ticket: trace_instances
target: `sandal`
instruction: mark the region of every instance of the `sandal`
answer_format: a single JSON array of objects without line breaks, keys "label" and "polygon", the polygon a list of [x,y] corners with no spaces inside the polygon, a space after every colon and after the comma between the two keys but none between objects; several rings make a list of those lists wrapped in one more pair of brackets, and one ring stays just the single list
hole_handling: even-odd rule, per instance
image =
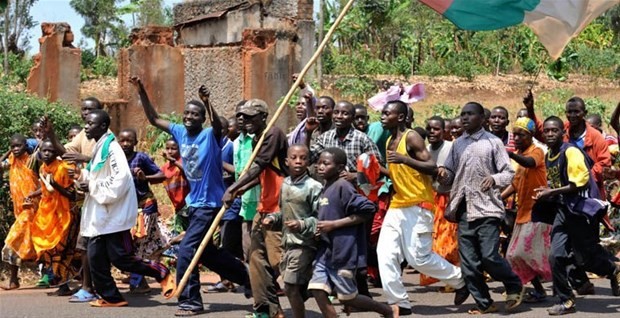
[{"label": "sandal", "polygon": [[113,303],[107,301],[103,299],[98,299],[94,301],[89,302],[90,306],[95,307],[120,307],[127,306],[128,304],[128,302],[124,300],[119,302]]},{"label": "sandal", "polygon": [[50,279],[48,275],[46,273],[36,284],[35,286],[41,288],[49,288],[50,286]]},{"label": "sandal", "polygon": [[523,300],[523,302],[528,303],[539,303],[545,301],[547,296],[546,294],[540,293],[536,291],[534,291],[526,294]]},{"label": "sandal", "polygon": [[173,297],[175,295],[176,291],[176,284],[175,277],[173,277],[172,273],[168,272],[168,274],[160,282],[162,290],[162,294],[164,298],[169,299]]},{"label": "sandal", "polygon": [[515,294],[509,294],[506,296],[505,311],[510,311],[514,309],[519,306],[522,302],[524,297],[525,291],[526,290],[524,286],[523,285],[520,292]]},{"label": "sandal", "polygon": [[202,313],[204,311],[202,310],[196,311],[179,309],[175,312],[174,316],[179,317],[186,317],[198,315]]},{"label": "sandal", "polygon": [[468,310],[468,314],[471,315],[479,315],[491,313],[494,313],[498,311],[496,307],[493,304],[488,307],[489,308],[483,309],[479,309],[481,308],[475,307],[473,308]]},{"label": "sandal", "polygon": [[79,291],[74,294],[69,298],[69,302],[74,303],[80,303],[89,302],[97,300],[97,296],[83,289],[80,289]]}]

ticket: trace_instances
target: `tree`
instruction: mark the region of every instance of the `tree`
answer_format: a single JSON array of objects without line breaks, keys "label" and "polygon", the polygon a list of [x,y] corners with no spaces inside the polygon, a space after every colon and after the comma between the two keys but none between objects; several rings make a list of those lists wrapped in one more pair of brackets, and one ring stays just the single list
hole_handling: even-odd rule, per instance
[{"label": "tree", "polygon": [[0,1],[0,12],[3,12],[1,42],[4,55],[4,67],[5,73],[8,73],[8,54],[11,53],[23,56],[24,52],[24,48],[28,46],[28,39],[26,31],[37,25],[30,14],[30,9],[37,0],[14,0],[12,1]]},{"label": "tree", "polygon": [[108,41],[115,37],[118,37],[117,33],[124,28],[123,22],[119,17],[117,13],[116,3],[121,0],[71,0],[70,5],[76,12],[84,18],[85,23],[81,30],[85,36],[93,39],[95,43],[95,52],[97,56],[107,56],[105,49]]}]

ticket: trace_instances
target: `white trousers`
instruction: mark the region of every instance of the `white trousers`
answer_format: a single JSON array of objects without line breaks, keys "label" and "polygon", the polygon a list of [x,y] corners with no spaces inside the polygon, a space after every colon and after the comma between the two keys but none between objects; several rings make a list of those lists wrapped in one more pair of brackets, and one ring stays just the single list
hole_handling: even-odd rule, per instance
[{"label": "white trousers", "polygon": [[432,212],[417,206],[412,206],[405,208],[390,208],[387,212],[381,230],[378,242],[377,250],[380,274],[385,295],[389,304],[396,304],[404,308],[411,308],[407,292],[402,282],[401,275],[401,263],[405,260],[414,268],[425,275],[435,278],[454,288],[459,289],[465,285],[460,268],[453,265],[439,255],[432,251],[432,233],[434,216]]}]

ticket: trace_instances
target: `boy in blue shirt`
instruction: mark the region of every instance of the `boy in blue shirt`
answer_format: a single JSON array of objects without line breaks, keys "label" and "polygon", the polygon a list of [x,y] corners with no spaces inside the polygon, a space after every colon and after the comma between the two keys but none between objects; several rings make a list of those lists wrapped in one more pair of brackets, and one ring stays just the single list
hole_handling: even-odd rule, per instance
[{"label": "boy in blue shirt", "polygon": [[347,157],[344,151],[338,148],[327,148],[321,153],[317,166],[318,173],[325,181],[325,186],[319,200],[318,221],[315,235],[319,240],[313,275],[310,281],[308,289],[312,291],[324,317],[333,318],[338,316],[328,297],[334,288],[339,300],[346,306],[354,307],[366,311],[373,311],[381,314],[385,317],[392,317],[392,309],[386,304],[381,304],[364,295],[358,294],[355,277],[356,269],[366,267],[367,248],[365,228],[364,222],[372,219],[377,207],[365,197],[358,193],[351,183],[340,177],[340,173],[345,169],[347,162]]},{"label": "boy in blue shirt", "polygon": [[[183,125],[174,124],[160,117],[148,98],[147,93],[140,79],[133,76],[130,81],[137,89],[147,118],[152,125],[172,135],[179,145],[183,168],[190,187],[190,191],[186,198],[188,209],[189,224],[185,236],[180,244],[177,259],[177,283],[180,281],[221,206],[222,197],[225,190],[222,173],[222,124],[217,114],[209,102],[209,93],[205,86],[200,86],[199,93],[202,102],[193,100],[186,104],[183,115]],[[226,250],[217,248],[210,240],[201,257],[201,263],[208,268],[219,274],[223,279],[227,279],[235,283],[246,285],[250,283],[245,265]],[[179,297],[178,309],[175,316],[189,316],[201,313],[204,309],[200,292],[199,267],[195,267],[185,287]],[[211,128],[203,129],[202,125],[206,120],[207,112],[211,122]]]}]

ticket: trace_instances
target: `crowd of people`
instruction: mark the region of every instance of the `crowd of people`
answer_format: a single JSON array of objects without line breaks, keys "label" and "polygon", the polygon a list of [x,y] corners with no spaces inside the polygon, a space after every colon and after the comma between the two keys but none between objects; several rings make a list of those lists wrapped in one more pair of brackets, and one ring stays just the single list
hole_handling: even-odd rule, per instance
[{"label": "crowd of people", "polygon": [[[373,311],[387,318],[412,315],[412,307],[401,276],[406,265],[419,272],[422,286],[441,282],[440,292],[454,293],[454,305],[462,305],[471,295],[476,305],[467,312],[472,315],[498,312],[487,284],[490,278],[505,285],[505,312],[512,312],[524,302],[542,302],[548,297],[542,282],[552,282],[556,304],[547,309],[550,316],[576,312],[575,296],[595,293],[587,272],[609,279],[612,295],[620,296],[620,259],[600,244],[599,229],[616,230],[607,212],[620,202],[620,197],[606,191],[606,182],[619,180],[617,137],[604,133],[600,114],[588,114],[585,101],[575,96],[566,102],[566,121],[554,116],[541,120],[536,117],[533,94],[529,91],[511,126],[510,112],[500,105],[489,110],[476,102],[466,102],[457,118],[429,117],[423,127],[412,128],[414,113],[412,107],[396,97],[386,100],[379,122],[370,123],[366,106],[316,95],[302,80],[296,110],[298,124],[287,135],[280,126],[267,127],[268,104],[256,98],[235,104],[235,117],[219,117],[204,86],[198,90],[199,99],[186,103],[180,125],[159,116],[139,78],[131,78],[149,123],[170,135],[163,153],[164,165],[160,168],[148,154],[136,150],[139,135],[134,128],[125,128],[116,135],[110,130],[110,117],[96,98],[84,99],[81,108],[83,126],[71,127],[66,145],[59,141],[52,122],[45,117],[32,125],[34,139],[15,134],[10,140],[10,150],[3,156],[1,169],[7,170],[16,219],[2,248],[2,260],[10,265],[10,280],[3,290],[20,288],[18,270],[23,261],[34,261],[41,265],[40,287],[59,287],[49,295],[70,296],[69,301],[99,307],[128,306],[111,273],[112,265],[125,273],[131,293],[150,293],[147,275],[160,283],[163,296],[171,299],[221,207],[225,207],[217,241],[211,239],[199,258],[200,264],[221,276],[221,282],[202,290],[198,266],[194,267],[179,295],[176,316],[193,316],[204,312],[202,293],[227,292],[242,288],[246,297],[254,299],[252,317],[285,317],[278,297],[287,295],[293,318],[305,317],[305,303],[311,295],[325,317],[339,316],[333,304],[336,297],[346,312]],[[171,224],[164,224],[151,185],[162,182],[175,212]],[[382,288],[387,304],[372,299],[368,285]],[[620,103],[612,113],[610,125],[618,133],[620,129]],[[176,275],[161,261],[162,253],[176,258]],[[73,291],[68,283],[79,276],[81,287]]]}]

